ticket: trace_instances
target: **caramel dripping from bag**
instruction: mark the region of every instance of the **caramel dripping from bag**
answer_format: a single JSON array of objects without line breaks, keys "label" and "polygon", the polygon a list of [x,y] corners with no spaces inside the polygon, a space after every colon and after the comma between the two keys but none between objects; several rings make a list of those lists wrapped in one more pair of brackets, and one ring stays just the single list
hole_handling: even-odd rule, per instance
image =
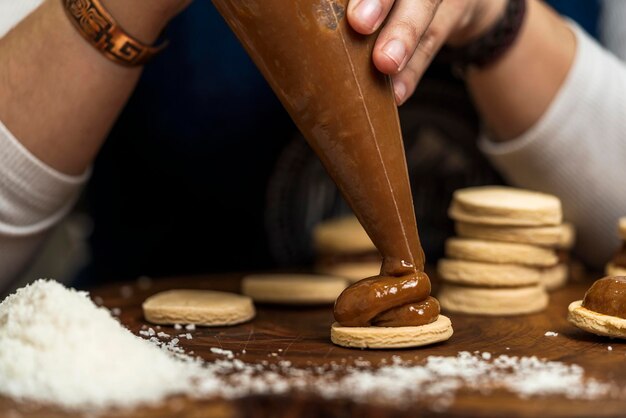
[{"label": "caramel dripping from bag", "polygon": [[[215,5],[244,46],[324,165],[383,257],[381,276],[353,286],[342,294],[336,304],[337,319],[342,324],[364,325],[377,322],[376,317],[365,319],[357,308],[360,304],[357,299],[365,295],[382,322],[399,326],[406,322],[406,318],[415,316],[414,322],[436,320],[439,310],[435,300],[427,299],[431,285],[424,271],[424,256],[418,236],[400,127],[390,78],[377,71],[371,62],[371,54],[376,37],[359,35],[348,26],[345,16],[347,0],[212,0]],[[400,289],[407,280],[416,284],[416,289],[400,291],[399,296],[371,297],[379,289]],[[412,315],[413,311],[427,313]],[[355,318],[350,318],[352,307]]]}]

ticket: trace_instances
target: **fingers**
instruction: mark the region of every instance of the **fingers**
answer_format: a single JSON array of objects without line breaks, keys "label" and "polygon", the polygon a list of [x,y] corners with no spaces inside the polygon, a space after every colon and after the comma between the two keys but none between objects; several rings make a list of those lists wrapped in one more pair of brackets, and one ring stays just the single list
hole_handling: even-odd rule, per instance
[{"label": "fingers", "polygon": [[419,81],[437,53],[446,42],[451,33],[458,27],[464,15],[464,10],[460,2],[450,1],[446,1],[440,7],[430,25],[421,37],[413,54],[408,61],[406,66],[398,73],[393,76],[394,91],[397,104],[400,105],[406,101],[413,93]]},{"label": "fingers", "polygon": [[403,70],[416,48],[420,39],[430,24],[442,0],[397,0],[394,5],[390,16],[379,35],[373,53],[374,64],[382,72],[388,74],[396,74]]},{"label": "fingers", "polygon": [[350,0],[347,14],[349,23],[355,31],[366,35],[371,34],[377,30],[387,16],[392,7],[394,0]]}]

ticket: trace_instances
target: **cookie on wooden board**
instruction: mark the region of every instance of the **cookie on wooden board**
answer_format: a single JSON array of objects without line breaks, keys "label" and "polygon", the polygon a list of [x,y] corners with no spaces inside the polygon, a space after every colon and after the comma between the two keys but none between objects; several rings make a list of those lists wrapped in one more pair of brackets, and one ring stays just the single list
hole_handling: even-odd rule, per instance
[{"label": "cookie on wooden board", "polygon": [[448,258],[489,263],[504,264],[517,264],[526,266],[543,267],[550,267],[556,265],[559,261],[555,250],[526,244],[520,244],[489,241],[465,238],[458,238],[454,237],[448,239],[445,244],[445,253]]},{"label": "cookie on wooden board", "polygon": [[569,268],[567,264],[563,263],[560,263],[555,266],[546,268],[540,270],[539,283],[545,287],[549,291],[553,291],[558,289],[564,286],[567,282],[569,274]]},{"label": "cookie on wooden board", "polygon": [[450,217],[455,220],[478,224],[518,226],[540,226],[557,225],[562,223],[562,212],[560,200],[552,195],[532,191],[501,186],[484,186],[463,189],[455,191],[449,213]]},{"label": "cookie on wooden board", "polygon": [[618,223],[618,227],[620,238],[624,241],[626,241],[626,217],[623,217],[619,219]]},{"label": "cookie on wooden board", "polygon": [[319,265],[315,267],[316,273],[345,278],[352,283],[360,280],[380,274],[381,262],[373,262],[375,261],[363,262],[356,261],[352,262],[347,261],[345,262],[337,263],[330,265]]},{"label": "cookie on wooden board", "polygon": [[573,225],[568,223],[555,226],[531,227],[499,226],[474,224],[463,222],[456,222],[455,229],[458,236],[468,238],[535,245],[547,247],[568,249],[572,247],[574,240],[575,234]]},{"label": "cookie on wooden board", "polygon": [[515,287],[531,285],[539,283],[541,274],[541,269],[513,264],[496,264],[453,259],[440,259],[437,266],[438,276],[442,279],[448,282],[474,286],[495,287]]},{"label": "cookie on wooden board", "polygon": [[320,254],[343,254],[362,253],[372,251],[378,251],[356,217],[351,216],[336,218],[319,223],[313,230],[313,242],[316,252]]},{"label": "cookie on wooden board", "polygon": [[626,267],[616,266],[614,263],[610,262],[606,264],[605,273],[608,276],[626,276]]},{"label": "cookie on wooden board", "polygon": [[582,299],[571,303],[568,308],[568,321],[577,327],[591,333],[602,336],[626,339],[626,319],[621,318],[592,311],[582,306],[583,302]]},{"label": "cookie on wooden board", "polygon": [[331,339],[334,344],[345,347],[352,348],[387,349],[391,349],[417,347],[428,345],[448,340],[453,335],[453,330],[450,319],[443,315],[439,315],[437,321],[421,326],[393,327],[348,327],[342,326],[338,323],[333,323],[331,327]]},{"label": "cookie on wooden board", "polygon": [[539,284],[532,286],[513,288],[488,288],[470,287],[445,284],[441,287],[438,297],[442,309],[452,312],[483,315],[517,315],[535,313],[543,310],[547,307],[549,297],[544,287]]},{"label": "cookie on wooden board", "polygon": [[192,324],[204,326],[219,326],[234,325],[251,320],[255,315],[255,309],[251,298],[233,293],[205,290],[195,290],[181,289],[161,292],[147,298],[142,305],[144,315],[147,321],[157,324]]},{"label": "cookie on wooden board", "polygon": [[257,302],[282,304],[297,305],[331,304],[348,285],[348,280],[340,277],[303,274],[257,274],[244,277],[242,281],[242,293],[250,297]]}]

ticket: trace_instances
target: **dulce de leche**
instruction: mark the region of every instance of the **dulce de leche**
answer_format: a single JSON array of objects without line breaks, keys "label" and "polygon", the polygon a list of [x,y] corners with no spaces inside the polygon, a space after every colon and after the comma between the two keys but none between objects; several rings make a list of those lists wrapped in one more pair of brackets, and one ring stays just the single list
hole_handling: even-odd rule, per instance
[{"label": "dulce de leche", "polygon": [[590,310],[601,314],[613,316],[626,319],[626,277],[617,276],[615,277],[607,277],[597,280],[586,293],[583,300],[582,306]]},{"label": "dulce de leche", "polygon": [[376,70],[371,59],[375,36],[362,36],[352,30],[345,19],[347,0],[212,0],[263,74],[333,179],[383,257],[381,275],[357,283],[344,291],[336,302],[335,315],[338,322],[347,326],[383,325],[388,326],[420,325],[435,321],[440,313],[436,299],[429,298],[430,282],[424,271],[424,255],[419,241],[400,127],[390,79]]}]

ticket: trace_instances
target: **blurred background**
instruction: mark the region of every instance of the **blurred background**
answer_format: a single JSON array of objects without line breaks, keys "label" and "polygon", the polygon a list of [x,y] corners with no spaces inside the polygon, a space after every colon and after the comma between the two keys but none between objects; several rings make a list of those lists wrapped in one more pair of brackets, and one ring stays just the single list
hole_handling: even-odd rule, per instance
[{"label": "blurred background", "polygon": [[[93,174],[75,211],[51,235],[36,262],[5,292],[43,276],[82,287],[143,276],[183,275],[310,266],[314,257],[311,238],[312,228],[322,220],[351,213],[329,177],[249,58],[210,2],[198,0],[171,24],[166,34],[171,46],[147,67],[139,85],[94,165]],[[435,62],[411,100],[399,108],[418,223],[428,261],[434,261],[442,255],[444,239],[454,233],[446,212],[453,190],[467,186],[502,182],[475,146],[481,127],[462,82],[443,63]],[[601,11],[596,0],[556,0],[548,2],[596,36]]]}]

